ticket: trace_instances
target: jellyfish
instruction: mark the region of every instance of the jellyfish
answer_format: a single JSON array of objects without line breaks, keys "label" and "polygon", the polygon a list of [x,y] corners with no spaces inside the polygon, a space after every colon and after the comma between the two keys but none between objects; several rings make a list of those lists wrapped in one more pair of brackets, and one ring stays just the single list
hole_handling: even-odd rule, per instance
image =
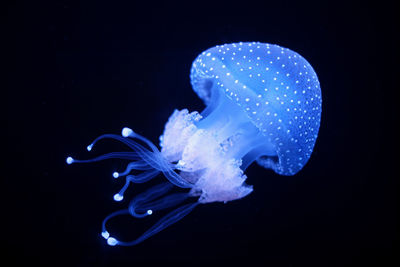
[{"label": "jellyfish", "polygon": [[[144,183],[163,173],[167,181],[151,188],[133,198],[127,208],[112,213],[104,219],[101,233],[109,245],[129,246],[138,244],[179,220],[192,211],[197,205],[214,202],[226,202],[243,198],[253,191],[253,187],[247,184],[245,172],[249,165],[255,162],[266,169],[270,169],[279,175],[292,176],[301,170],[310,158],[317,138],[320,124],[322,100],[319,82],[316,74],[311,65],[298,53],[278,45],[256,42],[242,42],[215,46],[203,52],[194,60],[190,73],[190,78],[193,89],[206,105],[202,112],[184,110],[175,110],[169,118],[160,139],[160,149],[146,138],[129,128],[123,128],[121,135],[105,134],[98,137],[86,148],[90,152],[96,143],[104,139],[114,139],[126,145],[131,150],[106,154],[87,160],[80,160],[69,157],[65,160],[68,164],[100,161],[111,158],[125,159],[130,161],[125,170],[111,174],[116,179],[125,178],[125,183],[121,190],[113,196],[115,201],[123,201],[125,192],[131,184]],[[163,217],[148,230],[136,239],[131,241],[122,241],[111,235],[107,229],[107,222],[116,216],[125,215],[141,218],[154,214],[161,210],[178,206],[180,206]],[[184,192],[169,194],[173,187],[183,188]]]}]

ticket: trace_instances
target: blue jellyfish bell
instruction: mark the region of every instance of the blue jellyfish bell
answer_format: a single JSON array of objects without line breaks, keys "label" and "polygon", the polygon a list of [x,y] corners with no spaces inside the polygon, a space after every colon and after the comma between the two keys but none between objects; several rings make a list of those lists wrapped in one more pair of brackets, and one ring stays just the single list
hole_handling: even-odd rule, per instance
[{"label": "blue jellyfish bell", "polygon": [[[300,171],[311,156],[320,126],[322,100],[319,82],[316,73],[308,62],[301,56],[295,52],[277,45],[254,42],[242,42],[212,47],[205,51],[194,60],[190,75],[192,88],[207,106],[200,114],[196,111],[190,112],[186,109],[174,111],[165,126],[164,132],[160,139],[161,150],[148,140],[129,128],[123,128],[121,135],[107,134],[98,137],[86,148],[89,152],[98,141],[108,138],[114,139],[126,145],[132,151],[114,152],[88,160],[66,159],[67,164],[99,161],[111,158],[127,159],[131,161],[123,172],[114,172],[112,176],[117,179],[125,177],[125,185],[114,197],[114,201],[123,201],[125,192],[130,184],[147,182],[162,173],[168,181],[151,188],[132,199],[127,209],[119,210],[107,216],[103,222],[102,235],[110,246],[120,245],[125,246],[135,245],[141,242],[184,217],[200,203],[227,202],[245,197],[253,191],[253,187],[245,183],[247,177],[244,173],[248,166],[255,161],[260,165],[281,175],[293,175]],[[116,216],[129,215],[138,218],[149,216],[160,210],[174,207],[190,199],[195,198],[196,200],[180,206],[168,214],[134,241],[121,241],[110,235],[107,229],[107,222]],[[175,186],[189,189],[184,193],[167,194]],[[133,170],[142,172],[139,174],[130,174]]]}]

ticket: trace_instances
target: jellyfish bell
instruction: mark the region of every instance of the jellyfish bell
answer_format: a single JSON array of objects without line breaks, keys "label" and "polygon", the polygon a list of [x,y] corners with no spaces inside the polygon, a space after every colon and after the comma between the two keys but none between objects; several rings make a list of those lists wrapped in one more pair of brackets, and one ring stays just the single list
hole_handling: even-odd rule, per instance
[{"label": "jellyfish bell", "polygon": [[191,74],[191,82],[194,90],[207,106],[201,114],[194,112],[190,113],[186,110],[177,111],[170,117],[161,140],[162,154],[171,162],[177,162],[180,175],[194,183],[192,191],[202,193],[199,202],[228,201],[244,197],[252,191],[252,187],[245,184],[246,176],[242,173],[253,161],[282,175],[294,175],[305,165],[311,154],[318,134],[321,110],[321,95],[318,79],[310,64],[298,54],[288,49],[275,45],[255,43],[240,43],[213,47],[199,55],[192,65]]},{"label": "jellyfish bell", "polygon": [[[186,109],[174,111],[165,126],[164,132],[160,137],[160,150],[152,143],[129,128],[123,128],[121,136],[107,134],[99,137],[87,147],[90,152],[94,144],[105,138],[112,138],[122,142],[132,149],[132,152],[114,152],[89,160],[78,160],[68,157],[67,163],[91,162],[111,158],[119,158],[132,160],[123,172],[114,172],[112,176],[116,178],[125,177],[125,185],[113,198],[117,201],[122,201],[124,193],[131,183],[143,183],[163,173],[169,182],[154,187],[134,198],[127,209],[112,213],[103,222],[103,236],[110,245],[134,245],[139,243],[187,215],[198,203],[225,202],[242,198],[252,192],[253,188],[245,183],[247,176],[243,173],[254,160],[260,165],[281,175],[293,175],[300,171],[310,158],[318,133],[321,114],[321,94],[317,75],[309,63],[297,53],[277,45],[254,42],[244,43],[240,42],[213,47],[205,51],[196,58],[192,65],[190,76],[193,89],[204,102],[207,107],[200,113],[196,111],[190,112]],[[139,218],[151,215],[159,210],[176,206],[191,197],[197,197],[197,201],[183,205],[167,215],[136,240],[129,242],[123,242],[111,237],[106,229],[106,222],[115,216],[127,214]],[[173,194],[165,196],[173,186],[190,189],[188,193]],[[132,170],[144,171],[136,175],[130,174]]]},{"label": "jellyfish bell", "polygon": [[[217,92],[223,94],[243,110],[251,122],[262,134],[273,148],[273,152],[277,157],[277,161],[273,161],[271,157],[261,155],[260,165],[269,168],[282,175],[294,175],[306,164],[312,152],[318,133],[320,122],[322,101],[319,83],[316,73],[308,62],[300,55],[286,48],[276,45],[256,43],[254,42],[225,45],[209,49],[200,55],[195,61],[191,70],[191,80],[194,91],[207,103],[211,104],[206,112],[210,113],[218,102],[213,99],[213,93]],[[232,57],[226,56],[226,50],[231,51]],[[211,82],[214,86],[210,86]]]}]

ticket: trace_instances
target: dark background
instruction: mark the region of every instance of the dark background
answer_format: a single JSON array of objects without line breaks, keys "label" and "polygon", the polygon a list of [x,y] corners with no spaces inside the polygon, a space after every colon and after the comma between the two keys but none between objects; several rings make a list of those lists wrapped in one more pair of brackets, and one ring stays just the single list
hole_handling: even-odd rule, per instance
[{"label": "dark background", "polygon": [[[40,263],[53,266],[125,265],[176,262],[195,264],[257,263],[263,266],[394,266],[395,254],[398,235],[396,195],[398,183],[393,174],[399,163],[396,128],[398,124],[395,76],[398,72],[398,30],[395,8],[385,3],[347,2],[262,1],[216,2],[189,1],[185,4],[135,1],[56,1],[10,1],[1,10],[2,65],[1,110],[2,153],[1,198],[1,252],[3,260],[11,259],[11,263]],[[199,53],[215,45],[240,41],[257,41],[278,44],[300,53],[311,63],[319,77],[323,99],[323,109],[320,133],[311,159],[302,171],[293,177],[282,177],[253,164],[247,171],[248,183],[254,185],[254,192],[246,198],[226,204],[215,203],[199,206],[186,218],[136,247],[108,247],[100,236],[102,218],[127,204],[111,201],[124,182],[112,179],[111,173],[122,168],[124,163],[115,159],[95,164],[66,166],[65,159],[68,155],[84,158],[122,148],[112,142],[104,142],[90,154],[84,149],[95,137],[103,133],[119,133],[122,127],[129,126],[157,144],[166,120],[175,108],[201,111],[205,107],[190,87],[189,72],[192,62]],[[136,237],[152,224],[153,220],[135,221],[116,221],[115,230],[128,239]],[[142,185],[128,191],[130,197],[147,187]]]}]

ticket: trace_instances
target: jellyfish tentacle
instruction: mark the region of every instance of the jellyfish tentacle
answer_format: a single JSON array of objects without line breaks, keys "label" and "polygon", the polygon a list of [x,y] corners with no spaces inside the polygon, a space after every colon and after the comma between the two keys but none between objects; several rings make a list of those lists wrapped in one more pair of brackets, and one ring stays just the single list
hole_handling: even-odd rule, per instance
[{"label": "jellyfish tentacle", "polygon": [[[147,162],[153,167],[163,172],[163,173],[168,180],[175,185],[182,188],[191,188],[193,185],[189,183],[172,169],[176,167],[175,166],[166,161],[166,160],[153,144],[154,153],[154,157],[151,158],[152,162]],[[133,146],[137,146],[138,149],[140,149],[147,150],[139,144],[134,141],[130,139],[125,139],[126,142]],[[151,144],[151,142],[147,140],[147,142]],[[151,164],[154,162],[156,164]],[[144,137],[141,138],[145,139]],[[146,160],[145,157],[144,160]]]},{"label": "jellyfish tentacle", "polygon": [[101,234],[107,241],[108,245],[113,246],[117,245],[124,246],[131,246],[136,245],[140,243],[180,220],[185,216],[191,212],[200,202],[194,202],[196,203],[191,203],[183,205],[180,207],[169,213],[163,217],[149,229],[139,237],[132,241],[127,242],[118,240],[114,237],[110,236],[109,232],[106,229],[106,224],[108,220],[119,215],[125,215],[130,212],[126,209],[115,212],[106,217],[106,218],[103,222],[103,230]]},{"label": "jellyfish tentacle", "polygon": [[162,183],[151,188],[145,192],[135,197],[131,202],[129,206],[129,210],[132,216],[136,217],[139,215],[141,218],[143,213],[137,213],[141,211],[145,211],[148,214],[156,210],[160,210],[168,208],[176,205],[182,202],[187,199],[190,195],[187,193],[176,193],[168,195],[160,199],[156,199],[163,195],[172,189],[172,184],[168,183]]},{"label": "jellyfish tentacle", "polygon": [[[159,162],[161,166],[161,170],[163,173],[167,178],[169,180],[176,185],[180,187],[187,188],[193,187],[192,186],[192,185],[184,180],[174,171],[175,165],[170,164],[169,162],[165,160],[161,153],[155,145],[146,138],[133,131],[132,129],[125,127],[122,131],[122,136],[127,137],[129,137],[133,139],[136,138],[146,143],[159,158]],[[144,149],[144,148],[135,142],[136,144]],[[180,184],[176,184],[176,182],[178,183]]]},{"label": "jellyfish tentacle", "polygon": [[138,143],[126,138],[113,134],[103,134],[95,139],[88,147],[92,148],[95,144],[101,140],[109,138],[109,139],[113,139],[119,141],[124,144],[126,145],[133,150],[145,161],[151,166],[155,168],[159,168],[159,161],[152,155],[153,153],[139,144]]},{"label": "jellyfish tentacle", "polygon": [[[143,146],[132,140],[118,135],[110,134],[105,134],[96,138],[89,146],[93,147],[97,142],[103,139],[108,138],[117,140],[123,143],[129,147],[133,150],[147,163],[154,168],[162,171],[165,176],[170,182],[179,187],[184,188],[191,188],[193,185],[184,180],[184,179],[173,170],[173,165],[166,161],[166,159],[162,156],[161,152],[152,152],[145,148]],[[157,151],[156,147],[153,145],[155,150]],[[141,138],[145,139],[144,137]],[[150,141],[147,142],[151,143]]]},{"label": "jellyfish tentacle", "polygon": [[128,209],[131,215],[139,218],[144,217],[150,214],[148,209],[145,213],[140,213],[136,212],[136,209],[144,203],[147,203],[163,195],[172,189],[173,185],[167,182],[166,183],[162,183],[153,187],[152,187],[146,191],[136,196],[131,202]]},{"label": "jellyfish tentacle", "polygon": [[182,219],[185,216],[191,212],[199,203],[200,202],[194,202],[196,203],[192,203],[186,204],[178,208],[166,215],[162,218],[148,230],[144,233],[137,239],[130,242],[125,242],[117,241],[118,245],[125,246],[130,246],[138,244],[143,241],[156,234],[162,230]]},{"label": "jellyfish tentacle", "polygon": [[192,209],[200,203],[198,202],[185,204],[164,216],[155,224],[138,238],[129,242],[118,241],[115,237],[111,237],[106,228],[107,221],[119,215],[130,215],[137,218],[142,218],[152,214],[156,210],[161,210],[175,206],[184,201],[191,196],[187,193],[177,193],[169,195],[157,200],[156,199],[172,189],[173,185],[169,183],[162,183],[151,188],[145,192],[135,197],[130,203],[129,208],[112,213],[105,218],[102,225],[102,231],[101,235],[105,238],[110,246],[120,245],[123,246],[128,246],[135,245],[141,242],[164,229],[165,228],[178,221],[189,213]]},{"label": "jellyfish tentacle", "polygon": [[148,181],[154,177],[161,172],[158,170],[153,170],[151,171],[145,172],[138,175],[131,175],[127,176],[127,180],[128,178],[130,182],[137,183],[143,183]]},{"label": "jellyfish tentacle", "polygon": [[140,156],[135,152],[111,152],[91,159],[83,160],[75,159],[71,157],[68,157],[66,161],[67,161],[68,164],[77,163],[87,163],[105,160],[106,159],[116,158],[120,159],[124,159],[135,160],[140,158]]},{"label": "jellyfish tentacle", "polygon": [[131,182],[136,183],[143,183],[148,181],[152,179],[157,176],[160,172],[159,170],[154,170],[154,169],[151,171],[147,171],[142,173],[138,175],[130,175],[126,176],[126,180],[124,185],[119,192],[115,195],[114,196],[114,200],[119,201],[121,201],[125,192],[129,186],[129,185]]},{"label": "jellyfish tentacle", "polygon": [[142,160],[137,160],[139,161],[136,161],[129,163],[123,172],[114,172],[113,174],[114,178],[117,178],[128,175],[132,170],[141,170],[145,171],[149,170],[153,170],[155,168],[153,168],[146,163],[146,162]]},{"label": "jellyfish tentacle", "polygon": [[[116,140],[121,142],[131,148],[135,152],[118,152],[122,154],[115,154],[111,153],[107,154],[97,157],[94,161],[97,161],[110,158],[135,159],[141,159],[150,166],[157,170],[162,171],[165,176],[170,182],[179,187],[184,188],[190,188],[194,186],[185,180],[178,174],[174,170],[174,165],[169,163],[162,155],[157,148],[153,144],[151,147],[153,152],[145,148],[141,145],[134,141],[130,139],[113,134],[105,134],[98,137],[86,148],[90,151],[97,142],[104,139],[108,138]],[[84,161],[80,160],[76,160],[70,157],[68,157],[66,161],[69,165],[76,162],[84,163],[82,162],[94,162],[92,160]],[[118,173],[114,173],[113,176],[118,178]],[[147,140],[146,144],[151,144],[151,142]],[[146,138],[139,136],[143,139],[146,140]],[[126,153],[133,153],[131,154],[124,154]],[[134,136],[138,136],[137,134]]]},{"label": "jellyfish tentacle", "polygon": [[125,127],[122,131],[122,136],[125,137],[136,138],[142,141],[148,145],[153,151],[154,152],[156,152],[160,153],[157,147],[151,142],[146,138],[133,131],[132,129]]},{"label": "jellyfish tentacle", "polygon": [[139,211],[141,211],[146,210],[144,211],[152,210],[152,212],[164,209],[175,206],[180,203],[189,198],[191,196],[187,193],[177,193],[169,195],[168,195],[163,198],[160,199],[136,208]]},{"label": "jellyfish tentacle", "polygon": [[102,229],[101,236],[107,240],[108,245],[113,246],[114,246],[117,244],[117,240],[115,238],[111,237],[109,232],[107,231],[106,227],[106,223],[112,218],[122,215],[128,215],[129,213],[128,209],[122,209],[124,210],[119,210],[112,213],[107,216],[106,217],[103,221],[102,225]]}]

